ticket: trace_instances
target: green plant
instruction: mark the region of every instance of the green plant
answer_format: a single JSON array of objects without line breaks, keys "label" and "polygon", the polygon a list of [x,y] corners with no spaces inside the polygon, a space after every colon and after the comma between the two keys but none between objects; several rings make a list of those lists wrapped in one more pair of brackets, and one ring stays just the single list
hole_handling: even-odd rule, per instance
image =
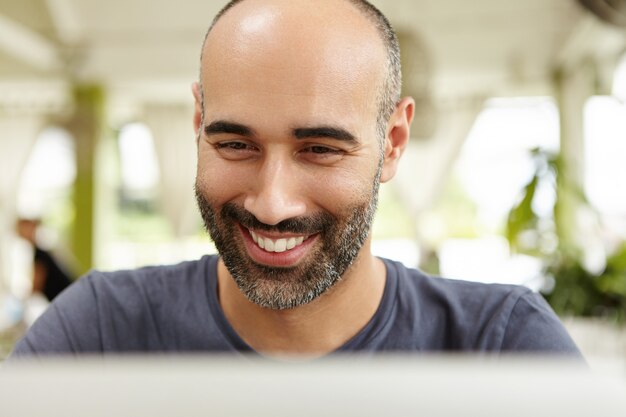
[{"label": "green plant", "polygon": [[[591,209],[582,192],[563,178],[560,158],[535,148],[532,153],[536,168],[533,177],[523,189],[519,199],[509,213],[506,231],[506,236],[513,251],[540,257],[544,264],[544,273],[554,284],[544,294],[547,300],[558,314],[589,317],[603,317],[619,323],[626,323],[626,244],[623,244],[606,258],[604,269],[599,273],[590,271],[584,266],[582,260],[584,249],[576,246],[571,237],[576,227],[573,214],[580,207]],[[541,219],[533,208],[533,202],[536,197],[540,181],[548,181],[554,187],[556,198],[552,219]],[[553,245],[541,244],[556,238],[557,242]]]}]

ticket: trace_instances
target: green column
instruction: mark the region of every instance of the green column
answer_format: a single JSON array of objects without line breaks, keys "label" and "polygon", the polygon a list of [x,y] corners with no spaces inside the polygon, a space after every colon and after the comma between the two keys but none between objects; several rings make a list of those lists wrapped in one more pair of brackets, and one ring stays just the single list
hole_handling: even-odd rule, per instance
[{"label": "green column", "polygon": [[73,191],[74,217],[71,234],[71,240],[72,250],[79,264],[81,274],[87,272],[93,264],[94,208],[94,174],[95,150],[102,130],[104,94],[102,88],[96,85],[77,85],[73,87],[74,110],[66,125],[67,130],[71,133],[75,141],[77,173]]}]

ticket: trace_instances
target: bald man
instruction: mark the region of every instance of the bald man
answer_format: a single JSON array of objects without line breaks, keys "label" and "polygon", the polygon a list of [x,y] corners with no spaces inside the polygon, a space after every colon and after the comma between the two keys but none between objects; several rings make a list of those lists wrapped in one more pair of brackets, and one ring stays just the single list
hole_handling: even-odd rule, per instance
[{"label": "bald man", "polygon": [[434,278],[371,254],[370,229],[376,206],[379,185],[392,179],[409,138],[415,103],[411,98],[400,98],[400,64],[397,38],[385,17],[369,3],[359,0],[245,0],[230,2],[214,19],[202,48],[200,80],[192,87],[196,105],[193,121],[197,134],[198,161],[195,191],[200,212],[220,254],[192,262],[113,273],[91,273],[61,295],[16,347],[13,355],[86,352],[254,352],[266,355],[302,355],[314,358],[334,352],[421,351],[537,351],[578,355],[578,350],[548,305],[537,295],[522,287],[479,284]]}]

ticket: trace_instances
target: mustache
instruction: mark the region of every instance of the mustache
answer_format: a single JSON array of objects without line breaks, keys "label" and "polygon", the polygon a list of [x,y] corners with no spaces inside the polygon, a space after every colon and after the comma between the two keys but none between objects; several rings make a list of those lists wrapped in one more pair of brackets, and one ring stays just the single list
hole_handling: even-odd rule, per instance
[{"label": "mustache", "polygon": [[286,219],[274,225],[266,224],[260,221],[250,212],[234,203],[227,203],[222,206],[221,213],[222,217],[231,219],[250,229],[272,232],[302,234],[312,234],[322,232],[327,230],[334,224],[334,218],[328,213],[320,213],[309,216]]}]

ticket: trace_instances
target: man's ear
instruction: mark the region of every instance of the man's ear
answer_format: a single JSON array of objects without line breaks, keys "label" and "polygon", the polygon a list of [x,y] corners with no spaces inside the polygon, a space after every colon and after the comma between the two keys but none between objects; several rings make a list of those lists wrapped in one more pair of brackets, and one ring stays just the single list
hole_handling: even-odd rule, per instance
[{"label": "man's ear", "polygon": [[200,89],[201,89],[199,82],[194,82],[191,86],[192,91],[195,101],[195,106],[193,120],[193,124],[194,130],[199,138],[200,136],[200,132],[202,120],[202,98]]},{"label": "man's ear", "polygon": [[410,126],[413,119],[415,107],[415,102],[413,98],[409,97],[404,97],[396,106],[396,108],[389,121],[386,132],[384,152],[384,158],[381,176],[381,182],[386,182],[390,180],[394,177],[397,170],[398,162],[406,147],[410,138]]}]

